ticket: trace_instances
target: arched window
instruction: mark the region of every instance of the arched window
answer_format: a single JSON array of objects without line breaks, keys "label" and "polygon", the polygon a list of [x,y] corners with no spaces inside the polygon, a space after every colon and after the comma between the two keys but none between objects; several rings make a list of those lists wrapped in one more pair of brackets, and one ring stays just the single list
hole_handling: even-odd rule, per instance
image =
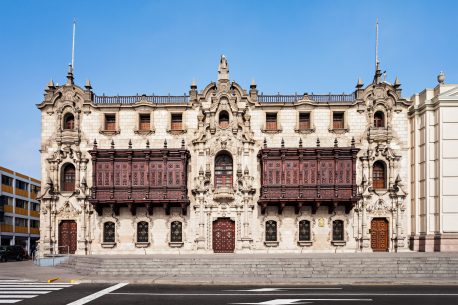
[{"label": "arched window", "polygon": [[334,220],[333,223],[333,236],[332,240],[335,241],[344,241],[344,224],[342,220]]},{"label": "arched window", "polygon": [[147,243],[148,241],[148,223],[144,221],[142,221],[137,223],[137,242],[142,243]]},{"label": "arched window", "polygon": [[171,224],[171,242],[182,242],[182,223],[179,221],[173,221]]},{"label": "arched window", "polygon": [[299,222],[299,241],[310,241],[311,237],[310,230],[310,221],[306,220],[303,220]]},{"label": "arched window", "polygon": [[113,222],[106,222],[104,223],[103,232],[103,242],[108,243],[114,243],[115,241],[115,223]]},{"label": "arched window", "polygon": [[384,114],[382,111],[376,111],[374,115],[374,127],[378,128],[382,128],[385,127],[385,123]]},{"label": "arched window", "polygon": [[73,130],[75,126],[74,125],[74,115],[71,113],[67,113],[66,115],[65,113],[64,120],[63,129],[68,130]]},{"label": "arched window", "polygon": [[229,115],[227,111],[221,111],[219,114],[219,126],[222,128],[227,128],[229,125]]},{"label": "arched window", "polygon": [[74,165],[69,163],[70,164],[66,164],[63,168],[62,175],[62,190],[65,191],[71,192],[75,190],[75,169]]},{"label": "arched window", "polygon": [[273,220],[270,220],[266,222],[265,227],[265,237],[266,241],[277,241],[277,222]]},{"label": "arched window", "polygon": [[231,156],[227,154],[224,153],[217,156],[215,160],[215,186],[216,188],[221,187],[230,188],[232,185],[233,165],[233,161]]},{"label": "arched window", "polygon": [[383,161],[376,161],[373,165],[373,187],[376,189],[385,189],[386,187],[386,167]]}]

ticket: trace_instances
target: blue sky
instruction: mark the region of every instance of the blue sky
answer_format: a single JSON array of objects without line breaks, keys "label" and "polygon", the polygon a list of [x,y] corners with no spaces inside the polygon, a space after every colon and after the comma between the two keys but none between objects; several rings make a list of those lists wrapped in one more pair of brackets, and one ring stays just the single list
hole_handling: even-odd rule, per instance
[{"label": "blue sky", "polygon": [[34,105],[42,102],[44,85],[51,79],[62,84],[71,59],[72,19],[77,19],[75,71],[76,83],[83,86],[86,79],[90,79],[96,93],[109,95],[159,94],[181,94],[188,92],[191,81],[195,79],[199,89],[216,78],[219,55],[225,54],[229,62],[231,78],[246,88],[254,78],[260,91],[266,93],[292,93],[296,92],[333,93],[352,92],[359,76],[368,85],[374,74],[375,19],[380,18],[380,57],[382,70],[387,70],[387,81],[393,81],[396,75],[400,78],[404,96],[409,97],[414,93],[436,85],[437,72],[444,70],[448,83],[458,83],[458,49],[456,13],[458,9],[458,1],[287,1],[256,1],[252,0],[206,1],[31,1],[1,0],[0,5],[0,164],[40,179],[40,114]]}]

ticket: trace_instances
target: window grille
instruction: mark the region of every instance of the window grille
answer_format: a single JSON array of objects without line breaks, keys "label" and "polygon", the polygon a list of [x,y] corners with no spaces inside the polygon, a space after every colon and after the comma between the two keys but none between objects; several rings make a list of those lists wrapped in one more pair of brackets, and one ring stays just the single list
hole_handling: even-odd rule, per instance
[{"label": "window grille", "polygon": [[183,129],[182,122],[182,113],[174,113],[172,114],[171,115],[171,130],[181,130]]},{"label": "window grille", "polygon": [[272,220],[270,220],[266,222],[266,241],[277,241],[277,222]]},{"label": "window grille", "polygon": [[105,130],[108,131],[115,131],[116,129],[116,116],[113,114],[106,114],[105,117]]},{"label": "window grille", "polygon": [[216,157],[215,162],[215,187],[223,187],[230,188],[232,185],[233,166],[233,162],[232,157],[227,154],[221,154]]},{"label": "window grille", "polygon": [[106,222],[104,223],[103,238],[103,242],[110,243],[114,243],[115,241],[115,223],[113,222]]},{"label": "window grille", "polygon": [[182,223],[179,221],[173,221],[171,224],[171,242],[182,242]]},{"label": "window grille", "polygon": [[137,242],[148,242],[148,223],[143,221],[137,223]]},{"label": "window grille", "polygon": [[344,241],[344,225],[342,220],[334,220],[333,223],[333,241]]},{"label": "window grille", "polygon": [[150,114],[140,114],[139,119],[139,130],[143,131],[147,131],[150,130]]},{"label": "window grille", "polygon": [[374,163],[373,168],[373,187],[376,189],[385,189],[386,187],[386,175],[384,163],[382,161],[378,161]]},{"label": "window grille", "polygon": [[311,237],[310,226],[310,221],[304,220],[303,220],[299,222],[299,241],[310,241]]}]

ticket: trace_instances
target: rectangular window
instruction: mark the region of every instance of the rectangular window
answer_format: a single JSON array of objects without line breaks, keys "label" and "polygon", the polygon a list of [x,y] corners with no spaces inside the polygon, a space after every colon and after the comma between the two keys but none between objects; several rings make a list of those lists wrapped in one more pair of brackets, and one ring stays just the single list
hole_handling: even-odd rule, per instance
[{"label": "rectangular window", "polygon": [[343,129],[344,127],[344,112],[333,112],[333,129]]},{"label": "rectangular window", "polygon": [[30,227],[35,228],[39,228],[39,224],[40,224],[39,220],[30,220]]},{"label": "rectangular window", "polygon": [[2,175],[2,185],[11,186],[13,186],[13,178],[5,175]]},{"label": "rectangular window", "polygon": [[8,196],[3,195],[1,196],[0,197],[0,205],[6,205],[13,206],[13,199],[12,197],[8,197]]},{"label": "rectangular window", "polygon": [[36,194],[40,191],[40,187],[35,185],[31,185],[31,192],[35,194]]},{"label": "rectangular window", "polygon": [[311,128],[310,119],[310,113],[306,112],[302,112],[300,113],[299,114],[299,129],[302,130],[306,130]]},{"label": "rectangular window", "polygon": [[182,113],[172,113],[171,116],[171,130],[182,130]]},{"label": "rectangular window", "polygon": [[15,226],[26,227],[28,226],[27,221],[28,223],[28,220],[23,218],[16,217],[15,220]]},{"label": "rectangular window", "polygon": [[4,219],[4,223],[8,225],[13,225],[13,217],[11,216],[5,216]]},{"label": "rectangular window", "polygon": [[23,190],[28,190],[28,183],[25,182],[20,180],[16,180],[16,188]]},{"label": "rectangular window", "polygon": [[266,113],[266,130],[277,130],[277,113]]},{"label": "rectangular window", "polygon": [[27,209],[28,205],[28,202],[24,200],[20,199],[16,199],[16,207],[24,209]]},{"label": "rectangular window", "polygon": [[144,131],[149,131],[150,129],[150,114],[140,114],[139,117],[139,130]]},{"label": "rectangular window", "polygon": [[115,131],[116,129],[116,115],[114,114],[105,114],[105,130],[108,131]]},{"label": "rectangular window", "polygon": [[40,205],[41,204],[37,203],[32,202],[31,209],[34,211],[40,211]]}]

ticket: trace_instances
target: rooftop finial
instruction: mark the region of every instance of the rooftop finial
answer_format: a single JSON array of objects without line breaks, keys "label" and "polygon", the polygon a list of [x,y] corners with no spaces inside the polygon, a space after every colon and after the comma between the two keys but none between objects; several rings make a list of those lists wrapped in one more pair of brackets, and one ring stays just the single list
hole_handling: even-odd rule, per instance
[{"label": "rooftop finial", "polygon": [[69,64],[69,67],[67,75],[67,85],[73,85],[74,83],[73,69],[71,64]]},{"label": "rooftop finial", "polygon": [[378,52],[379,44],[379,28],[378,17],[376,20],[376,37],[375,56],[375,61],[376,65],[375,67],[376,69],[374,77],[374,83],[377,84],[381,83],[381,78],[382,74],[380,68],[380,64]]},{"label": "rooftop finial", "polygon": [[444,84],[445,80],[445,75],[443,71],[440,71],[439,76],[438,74],[437,78],[439,84]]},{"label": "rooftop finial", "polygon": [[364,85],[361,78],[358,78],[357,84],[356,87],[358,89],[362,88]]},{"label": "rooftop finial", "polygon": [[394,87],[399,87],[401,84],[399,78],[396,76],[394,83]]},{"label": "rooftop finial", "polygon": [[220,62],[218,68],[218,81],[225,80],[229,80],[229,72],[228,63],[226,57],[223,55],[221,55]]},{"label": "rooftop finial", "polygon": [[91,90],[92,88],[91,83],[89,79],[87,79],[85,85],[86,90]]}]

